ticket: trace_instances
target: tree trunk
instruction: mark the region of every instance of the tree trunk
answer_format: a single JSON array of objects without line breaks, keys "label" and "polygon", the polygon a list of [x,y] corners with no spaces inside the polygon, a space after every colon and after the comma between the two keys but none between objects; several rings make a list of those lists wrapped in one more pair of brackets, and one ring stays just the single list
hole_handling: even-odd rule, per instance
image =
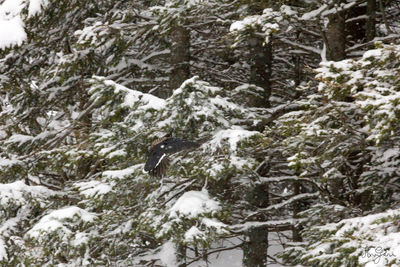
[{"label": "tree trunk", "polygon": [[[263,267],[267,266],[268,238],[268,229],[261,227],[255,227],[249,229],[245,235],[246,240],[242,247],[243,251],[243,266],[250,267]],[[248,198],[249,203],[254,206],[260,208],[264,208],[268,206],[269,201],[268,188],[268,184],[259,184],[249,193]],[[260,216],[260,218],[256,218],[261,221],[265,221],[267,218]]]},{"label": "tree trunk", "polygon": [[[302,242],[302,238],[300,233],[302,229],[301,228],[294,225],[292,229],[292,238],[294,242]],[[301,205],[299,201],[296,201],[293,205],[293,218],[295,219],[299,217],[298,215],[301,211]],[[293,184],[293,189],[295,197],[296,196],[300,194],[300,186],[301,186],[299,181],[295,181]]]},{"label": "tree trunk", "polygon": [[272,47],[271,42],[265,44],[264,39],[259,37],[251,37],[248,42],[250,50],[250,83],[254,84],[264,89],[263,95],[261,99],[256,99],[253,106],[262,107],[270,107],[269,98],[271,94],[271,81],[270,83],[272,64]]},{"label": "tree trunk", "polygon": [[326,57],[328,61],[329,60],[337,61],[345,59],[345,43],[346,39],[345,26],[345,19],[342,12],[339,12],[328,16],[329,22],[325,33],[326,37],[325,39],[327,51]]},{"label": "tree trunk", "polygon": [[183,267],[187,266],[187,259],[186,246],[181,244],[177,246],[177,251],[178,253],[177,258],[179,259],[179,263],[178,267]]},{"label": "tree trunk", "polygon": [[370,41],[374,39],[376,34],[376,30],[375,28],[376,20],[375,22],[376,15],[375,11],[376,7],[376,0],[368,0],[367,7],[367,14],[368,18],[366,22],[366,37],[367,41]]},{"label": "tree trunk", "polygon": [[170,58],[171,70],[169,78],[169,92],[166,92],[162,97],[167,97],[171,95],[173,90],[180,87],[183,82],[190,77],[190,31],[182,26],[175,26],[170,35],[171,41],[171,49],[170,47],[171,54]]},{"label": "tree trunk", "polygon": [[247,235],[248,241],[244,244],[243,249],[243,266],[250,267],[263,267],[267,266],[268,239],[268,229],[258,228],[255,228],[248,230]]},{"label": "tree trunk", "polygon": [[[80,127],[74,131],[74,136],[79,144],[84,144],[87,142],[90,132],[91,134],[92,120],[92,116],[91,112],[81,116],[78,122]],[[80,157],[80,159],[76,161],[75,179],[79,180],[84,178],[90,171],[94,160],[90,157]],[[81,111],[85,110],[85,106],[90,103],[89,98],[90,98],[84,85],[82,80],[82,82],[77,88],[77,95],[79,102],[79,110]],[[77,149],[85,150],[85,145],[79,145]]]}]

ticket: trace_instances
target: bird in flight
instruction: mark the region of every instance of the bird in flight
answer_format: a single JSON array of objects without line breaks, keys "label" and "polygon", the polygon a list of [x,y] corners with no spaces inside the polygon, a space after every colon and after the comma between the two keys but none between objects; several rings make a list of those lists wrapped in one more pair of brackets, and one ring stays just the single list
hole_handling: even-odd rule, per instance
[{"label": "bird in flight", "polygon": [[172,136],[172,132],[154,141],[149,148],[148,158],[143,170],[153,176],[162,178],[166,173],[170,163],[169,155],[176,153],[181,151],[199,147],[200,145],[199,143],[185,140],[177,138]]}]

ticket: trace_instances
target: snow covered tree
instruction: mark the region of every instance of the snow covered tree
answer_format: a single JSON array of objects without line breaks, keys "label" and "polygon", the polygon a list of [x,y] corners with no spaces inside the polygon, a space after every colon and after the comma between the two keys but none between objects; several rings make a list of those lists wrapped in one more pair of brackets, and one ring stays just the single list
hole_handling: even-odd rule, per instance
[{"label": "snow covered tree", "polygon": [[[312,121],[316,120],[319,128],[325,129],[327,124],[334,124],[335,118],[347,122],[360,121],[364,114],[359,111],[359,107],[353,105],[350,99],[342,99],[339,105],[326,105],[324,98],[315,97],[315,87],[302,85],[289,99],[303,95],[305,99],[288,104],[279,105],[271,109],[271,116],[266,118],[262,124],[266,123],[272,129],[282,124],[286,129],[267,130],[267,146],[264,151],[266,158],[262,173],[264,181],[274,186],[271,193],[279,201],[268,208],[259,210],[255,214],[261,214],[274,207],[292,212],[282,214],[283,217],[292,216],[299,219],[302,210],[306,210],[313,201],[322,191],[331,203],[338,204],[352,202],[351,206],[368,205],[367,193],[359,190],[359,175],[369,160],[368,147],[364,134],[350,131],[346,127],[326,135],[331,139],[322,138],[322,143],[318,145],[319,137],[309,134],[305,139],[298,130],[301,124],[311,128]],[[394,38],[379,26],[384,20],[373,20],[369,18],[369,34],[359,21],[367,18],[361,15],[370,12],[375,6],[373,2],[359,1],[330,1],[306,3],[299,1],[288,1],[278,9],[281,17],[277,22],[279,28],[274,35],[274,58],[280,68],[272,70],[272,81],[281,76],[280,82],[287,81],[283,88],[293,88],[308,80],[303,74],[308,71],[298,67],[300,62],[316,66],[317,61],[329,59],[339,60],[349,56],[356,56],[371,45],[371,28],[377,26],[375,34],[379,36],[374,41]],[[313,169],[311,179],[297,179],[305,173],[297,162],[303,160],[312,167],[313,159],[324,151],[325,162],[330,162],[342,171],[349,169],[343,174],[324,177],[319,168]],[[248,25],[247,30],[255,29],[262,16],[257,15],[247,17],[241,21],[241,29],[245,29],[244,24]],[[293,239],[301,242],[300,230],[303,226],[294,219]],[[287,67],[290,60],[286,54],[291,54],[295,60],[294,67]],[[327,183],[322,186],[314,183],[314,179],[327,179]],[[289,170],[281,161],[290,158]],[[396,13],[388,4],[384,12]],[[261,22],[261,26],[267,27],[272,20]],[[342,183],[345,176],[348,180],[349,188]],[[314,105],[322,105],[318,111],[313,110]],[[322,115],[336,112],[339,114],[328,116]],[[281,117],[279,123],[275,124],[274,119]],[[281,56],[281,51],[287,51],[285,56]],[[362,128],[359,124],[351,127]],[[278,62],[285,59],[284,65]],[[288,144],[294,147],[288,150]],[[316,162],[317,166],[324,162]],[[298,61],[300,55],[303,61]],[[232,29],[240,28],[235,25]],[[278,199],[277,192],[281,192]],[[313,78],[308,74],[308,79]]]},{"label": "snow covered tree", "polygon": [[[304,225],[303,237],[306,245],[293,244],[293,248],[289,247],[284,257],[287,262],[293,264],[299,263],[310,264],[317,262],[325,264],[339,264],[350,265],[364,262],[362,246],[369,248],[370,237],[364,236],[365,233],[357,233],[356,225],[357,219],[346,219],[351,217],[364,215],[394,207],[398,201],[398,168],[394,166],[398,163],[399,135],[398,121],[399,117],[398,102],[398,67],[399,49],[398,45],[381,45],[377,49],[368,51],[359,59],[323,63],[319,69],[316,77],[320,80],[317,94],[309,94],[307,102],[302,100],[305,110],[301,112],[289,113],[278,120],[280,131],[288,136],[283,140],[286,145],[288,163],[299,174],[299,181],[309,181],[319,200],[318,204],[304,210],[301,215],[308,218]],[[387,227],[395,222],[390,219],[372,219],[370,222],[378,227]],[[389,249],[393,247],[390,243],[381,243],[383,249]],[[357,238],[357,242],[351,243],[351,231]],[[315,250],[318,246],[325,247],[321,250]],[[328,223],[335,223],[332,229]],[[380,246],[376,242],[373,248]],[[326,225],[317,228],[316,225]]]},{"label": "snow covered tree", "polygon": [[255,104],[256,106],[263,107],[269,107],[269,98],[271,94],[271,82],[272,60],[272,51],[273,47],[272,42],[273,34],[276,33],[279,28],[277,21],[283,20],[279,12],[274,12],[269,8],[263,10],[263,15],[254,15],[246,17],[244,20],[235,22],[231,25],[230,30],[235,36],[235,41],[234,46],[240,45],[240,43],[245,42],[245,46],[249,49],[248,54],[250,69],[249,83],[256,85],[263,89],[262,97]]}]

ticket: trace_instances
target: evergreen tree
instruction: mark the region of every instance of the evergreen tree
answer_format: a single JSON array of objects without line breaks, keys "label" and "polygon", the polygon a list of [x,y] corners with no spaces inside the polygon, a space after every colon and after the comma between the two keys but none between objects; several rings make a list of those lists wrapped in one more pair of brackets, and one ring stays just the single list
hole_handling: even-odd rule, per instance
[{"label": "evergreen tree", "polygon": [[[389,209],[398,206],[398,192],[396,185],[398,181],[398,170],[395,166],[398,161],[398,92],[397,77],[392,75],[398,70],[399,45],[381,45],[376,49],[367,51],[361,59],[324,63],[318,70],[317,77],[320,81],[317,94],[310,95],[310,104],[304,112],[286,114],[279,122],[282,133],[286,132],[290,136],[284,140],[288,154],[289,165],[299,172],[300,181],[304,179],[310,181],[319,199],[318,204],[303,211],[302,216],[308,217],[303,235],[306,246],[302,248],[297,245],[283,254],[286,261],[292,264],[302,263],[307,265],[317,262],[328,265],[332,264],[349,265],[365,262],[365,248],[382,248],[387,251],[393,248],[392,243],[380,242],[382,236],[367,237],[366,229],[374,224],[378,229],[396,224]],[[368,226],[360,228],[358,223],[363,217],[347,219],[353,217],[366,215],[381,211],[388,212],[365,217],[365,221]],[[386,264],[394,259],[385,257]],[[326,248],[319,251],[314,250],[319,246]],[[353,243],[352,236],[358,241]]]}]

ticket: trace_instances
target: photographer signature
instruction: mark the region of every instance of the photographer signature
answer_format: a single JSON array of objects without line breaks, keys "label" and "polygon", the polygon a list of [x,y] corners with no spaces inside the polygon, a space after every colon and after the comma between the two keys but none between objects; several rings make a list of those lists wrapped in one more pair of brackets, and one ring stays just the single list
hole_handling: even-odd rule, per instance
[{"label": "photographer signature", "polygon": [[372,246],[368,246],[364,248],[361,257],[370,258],[372,258],[374,263],[377,264],[379,263],[382,258],[393,257],[395,257],[394,253],[391,250],[390,252],[390,248],[383,248],[379,246],[376,247]]}]

